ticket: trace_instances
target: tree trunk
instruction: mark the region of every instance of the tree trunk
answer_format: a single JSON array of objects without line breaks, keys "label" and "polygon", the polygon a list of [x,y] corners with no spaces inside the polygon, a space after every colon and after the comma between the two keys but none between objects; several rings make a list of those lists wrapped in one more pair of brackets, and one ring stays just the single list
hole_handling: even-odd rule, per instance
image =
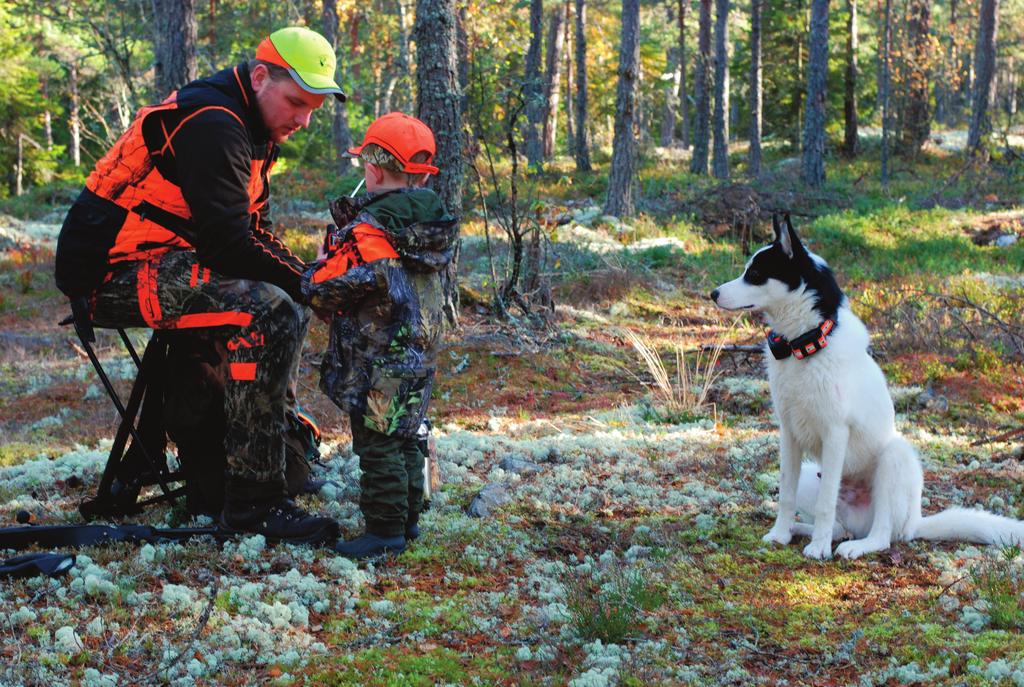
[{"label": "tree trunk", "polygon": [[[332,110],[332,139],[335,156],[335,162],[338,173],[343,176],[355,170],[354,161],[343,156],[347,150],[354,146],[348,120],[348,112],[346,103],[338,102],[336,98],[329,96],[329,106]],[[337,0],[324,0],[321,14],[324,36],[337,54],[339,19],[337,13]],[[338,83],[343,83],[342,74],[343,59],[339,55],[337,59],[338,69]]]},{"label": "tree trunk", "polygon": [[541,169],[543,150],[540,131],[545,109],[543,99],[543,85],[541,71],[541,55],[543,32],[543,0],[530,0],[530,40],[525,62],[524,85],[524,97],[526,105],[526,155],[530,170],[537,171]]},{"label": "tree trunk", "polygon": [[807,95],[803,140],[802,177],[805,183],[812,188],[819,188],[825,179],[824,160],[825,136],[825,106],[828,60],[828,0],[812,0]]},{"label": "tree trunk", "polygon": [[680,77],[680,67],[678,57],[678,47],[674,46],[666,49],[666,72],[670,76],[665,82],[664,96],[665,100],[660,130],[659,142],[662,147],[668,147],[676,145],[677,139],[679,104],[678,96]]},{"label": "tree trunk", "polygon": [[908,8],[907,25],[909,55],[905,90],[906,106],[904,111],[901,146],[903,154],[911,156],[917,155],[930,133],[930,60],[930,31],[931,27],[930,0],[911,0]]},{"label": "tree trunk", "polygon": [[949,21],[949,42],[944,70],[947,77],[942,85],[943,103],[941,121],[946,124],[958,121],[962,113],[962,109],[959,99],[960,61],[959,48],[957,40],[958,26],[958,0],[950,0]]},{"label": "tree trunk", "polygon": [[636,167],[636,140],[634,132],[637,100],[637,81],[639,66],[639,0],[623,0],[622,9],[621,36],[613,152],[607,198],[604,208],[605,213],[619,217],[628,217],[634,214],[633,186]]},{"label": "tree trunk", "polygon": [[728,37],[729,25],[730,0],[716,0],[715,55],[715,88],[713,134],[713,175],[719,179],[729,179],[728,143],[729,139],[729,35]]},{"label": "tree trunk", "polygon": [[[469,84],[469,70],[470,60],[468,35],[466,29],[466,23],[468,10],[465,4],[459,8],[457,19],[456,30],[458,65],[458,76],[460,91],[463,95],[460,106],[460,111],[464,119],[468,112],[469,102],[468,96]],[[467,140],[472,137],[467,135]]]},{"label": "tree trunk", "polygon": [[[660,131],[659,142],[662,147],[669,147],[676,144],[676,133],[678,129],[679,92],[681,64],[679,58],[679,47],[677,45],[666,48],[666,68],[665,73],[670,76],[665,81],[664,98],[665,99]],[[672,4],[668,4],[665,9],[667,25],[674,23],[675,12]]]},{"label": "tree trunk", "polygon": [[16,148],[15,180],[13,194],[19,198],[23,193],[24,143],[23,145],[24,135],[19,133],[16,138],[17,139]]},{"label": "tree trunk", "polygon": [[[398,54],[388,78],[380,109],[382,114],[394,111],[408,111],[412,105],[407,98],[411,89],[407,87],[412,72],[410,63],[409,48],[409,28],[408,9],[404,0],[396,0],[395,5],[398,24]],[[325,0],[325,12],[328,1],[336,4],[336,0]]]},{"label": "tree trunk", "polygon": [[690,148],[690,132],[689,95],[687,85],[687,61],[685,21],[687,8],[691,0],[677,0],[677,7],[678,33],[679,84],[678,99],[680,111],[680,129],[679,138],[682,147],[685,151]]},{"label": "tree trunk", "polygon": [[970,125],[968,137],[968,150],[973,152],[981,145],[991,132],[990,110],[993,104],[994,90],[992,86],[996,60],[996,41],[998,25],[999,0],[981,0],[979,23],[975,52],[974,68],[975,76],[972,92],[972,105]]},{"label": "tree trunk", "polygon": [[193,0],[152,0],[154,32],[154,68],[156,92],[161,99],[196,78],[196,20]]},{"label": "tree trunk", "polygon": [[844,152],[849,156],[855,156],[858,138],[858,122],[857,99],[856,91],[858,78],[858,53],[859,43],[858,39],[857,0],[847,0],[848,12],[847,30],[848,28],[845,77],[844,82],[845,87],[844,100]]},{"label": "tree trunk", "polygon": [[695,174],[708,174],[708,153],[709,135],[711,62],[710,55],[711,33],[711,0],[700,0],[700,14],[698,36],[698,52],[695,68],[695,90],[696,112],[693,148],[690,171]]},{"label": "tree trunk", "polygon": [[573,88],[573,65],[574,51],[572,37],[573,21],[572,0],[565,0],[564,10],[566,19],[564,23],[564,53],[565,63],[564,67],[566,75],[565,84],[566,136],[567,151],[570,156],[575,157],[574,107]]},{"label": "tree trunk", "polygon": [[[417,48],[417,116],[431,128],[435,136],[437,147],[434,163],[440,170],[439,174],[431,178],[431,185],[454,216],[462,216],[462,195],[463,161],[462,154],[463,132],[461,107],[462,95],[458,82],[456,8],[455,0],[418,0],[417,4],[414,32]],[[449,321],[454,324],[458,321],[458,255],[442,274],[445,297],[445,311]]]},{"label": "tree trunk", "polygon": [[892,12],[892,0],[885,0],[883,20],[881,59],[881,79],[879,99],[881,104],[882,114],[881,169],[881,183],[887,186],[889,179],[889,171],[888,166],[889,154],[890,116],[891,66]]},{"label": "tree trunk", "polygon": [[77,169],[81,164],[81,130],[78,75],[78,66],[73,62],[68,66],[69,96],[69,106],[68,110],[70,141],[69,145],[72,162]]},{"label": "tree trunk", "polygon": [[750,116],[749,172],[752,177],[757,177],[761,174],[762,152],[761,146],[762,126],[762,101],[763,95],[761,33],[761,21],[765,0],[751,0],[751,19],[750,42],[751,59],[750,76],[749,102]]},{"label": "tree trunk", "polygon": [[576,127],[575,162],[577,171],[588,171],[592,169],[590,158],[587,122],[588,112],[588,79],[586,58],[587,44],[585,32],[586,16],[586,0],[575,0],[576,7],[575,28],[576,48]]},{"label": "tree trunk", "polygon": [[544,160],[550,159],[554,153],[557,128],[558,108],[560,103],[562,54],[564,47],[564,35],[565,9],[564,5],[559,4],[551,11],[548,36],[544,80],[544,113],[542,145],[542,156]]}]

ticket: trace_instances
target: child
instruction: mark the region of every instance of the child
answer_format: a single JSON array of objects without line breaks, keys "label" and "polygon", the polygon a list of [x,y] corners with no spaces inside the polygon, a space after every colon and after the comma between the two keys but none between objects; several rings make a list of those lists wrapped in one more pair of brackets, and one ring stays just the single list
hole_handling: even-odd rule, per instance
[{"label": "child", "polygon": [[372,122],[361,146],[348,151],[365,163],[366,196],[357,200],[342,198],[330,204],[337,227],[329,227],[323,257],[306,271],[301,288],[316,311],[333,313],[328,346],[321,365],[321,388],[336,404],[350,413],[354,452],[359,456],[362,470],[360,504],[367,530],[360,537],[334,545],[339,553],[354,559],[402,553],[408,540],[416,539],[423,494],[423,458],[416,435],[425,418],[435,371],[435,357],[445,324],[441,272],[450,263],[458,235],[457,220],[448,216],[438,195],[422,186],[439,169],[430,164],[436,151],[433,133],[422,121],[400,113],[389,113]]}]

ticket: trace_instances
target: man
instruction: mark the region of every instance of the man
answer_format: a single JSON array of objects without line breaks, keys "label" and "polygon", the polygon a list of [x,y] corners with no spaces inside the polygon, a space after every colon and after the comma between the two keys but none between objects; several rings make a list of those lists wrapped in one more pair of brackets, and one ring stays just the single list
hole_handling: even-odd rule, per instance
[{"label": "man", "polygon": [[219,338],[226,344],[228,375],[225,392],[227,470],[222,525],[231,530],[257,532],[276,540],[318,542],[337,536],[335,521],[306,513],[286,497],[284,470],[285,409],[290,377],[295,373],[309,317],[299,285],[304,264],[274,235],[268,213],[269,173],[283,141],[306,125],[327,94],[346,98],[334,80],[335,56],[327,40],[306,28],[290,27],[274,32],[257,46],[256,59],[186,85],[158,105],[142,108],[126,133],[99,162],[67,216],[59,237],[56,258],[56,283],[80,312],[86,307],[96,325],[111,327],[138,326],[161,330],[187,330]]}]

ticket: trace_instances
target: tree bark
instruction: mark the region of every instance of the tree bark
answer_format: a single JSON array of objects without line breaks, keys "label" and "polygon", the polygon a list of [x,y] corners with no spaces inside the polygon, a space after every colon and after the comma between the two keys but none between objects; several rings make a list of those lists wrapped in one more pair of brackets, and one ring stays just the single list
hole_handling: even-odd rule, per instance
[{"label": "tree bark", "polygon": [[565,0],[564,10],[566,19],[564,23],[564,45],[565,71],[566,75],[565,84],[566,136],[567,151],[570,156],[575,157],[574,107],[573,86],[573,68],[574,50],[572,36],[573,24],[572,19],[573,15],[572,0]]},{"label": "tree bark", "polygon": [[637,96],[637,81],[639,66],[639,0],[623,0],[622,9],[620,52],[613,151],[607,199],[604,208],[605,213],[619,217],[628,217],[634,214],[633,186],[636,167],[636,148],[635,127]]},{"label": "tree bark", "polygon": [[679,81],[678,101],[680,110],[680,132],[679,137],[682,147],[685,151],[690,148],[690,131],[689,98],[687,76],[687,61],[685,17],[690,0],[677,0],[678,39]]},{"label": "tree bark", "polygon": [[749,148],[749,172],[752,177],[757,177],[761,174],[762,152],[761,146],[762,128],[763,69],[762,68],[761,29],[763,9],[766,0],[751,0],[751,15],[750,48],[751,54],[749,104],[750,115]]},{"label": "tree bark", "polygon": [[[677,45],[666,48],[666,68],[665,73],[669,78],[665,79],[664,100],[664,106],[660,129],[659,143],[663,147],[669,147],[677,144],[676,133],[678,129],[679,92],[681,64],[679,58],[679,47]],[[672,25],[675,21],[675,13],[673,4],[666,4],[666,25]]]},{"label": "tree bark", "polygon": [[998,27],[999,0],[981,0],[979,24],[975,49],[974,71],[975,75],[972,93],[972,107],[967,147],[972,153],[982,144],[991,132],[990,110],[993,105],[994,94],[993,81],[996,59],[996,42]]},{"label": "tree bark", "polygon": [[911,156],[917,155],[929,135],[931,114],[930,107],[930,31],[931,27],[930,0],[911,0],[908,7],[907,26],[909,55],[907,62],[905,95],[906,105],[904,110],[901,147],[903,154]]},{"label": "tree bark", "polygon": [[[332,124],[331,128],[336,168],[339,174],[343,176],[355,170],[354,160],[344,157],[347,150],[353,146],[352,135],[349,126],[347,104],[338,101],[333,97],[329,97],[331,110]],[[324,0],[321,15],[324,36],[331,45],[335,52],[338,66],[338,82],[343,84],[342,73],[343,60],[338,54],[338,36],[339,20],[336,0]]]},{"label": "tree bark", "polygon": [[72,62],[68,67],[69,106],[68,110],[69,128],[70,137],[69,146],[72,162],[77,169],[81,164],[81,130],[78,71],[77,63]]},{"label": "tree bark", "polygon": [[660,129],[659,143],[663,147],[669,147],[677,144],[676,133],[678,129],[679,109],[678,95],[680,78],[680,66],[678,58],[678,46],[672,46],[666,50],[666,74],[670,75],[666,80],[664,95],[665,99]]},{"label": "tree bark", "polygon": [[152,0],[152,6],[154,22],[154,68],[156,92],[161,99],[196,78],[197,73],[196,58],[196,21],[193,0]]},{"label": "tree bark", "polygon": [[543,32],[543,0],[530,0],[530,40],[525,62],[524,85],[524,96],[526,104],[526,154],[529,168],[533,171],[541,170],[543,149],[540,130],[545,110],[543,99],[543,87],[541,69],[541,55]]},{"label": "tree bark", "polygon": [[828,0],[812,0],[807,94],[803,140],[802,177],[805,183],[812,188],[819,188],[825,179],[824,160],[825,136],[825,106],[828,58]]},{"label": "tree bark", "polygon": [[730,0],[716,0],[715,55],[715,88],[713,134],[713,175],[719,179],[729,179],[728,143],[729,139],[729,35],[729,24]]},{"label": "tree bark", "polygon": [[559,3],[550,13],[544,80],[544,114],[542,144],[542,159],[549,160],[554,153],[560,98],[562,56],[564,42],[565,6]]},{"label": "tree bark", "polygon": [[[437,147],[434,163],[440,170],[438,175],[431,177],[431,186],[439,195],[450,213],[462,217],[462,191],[463,169],[462,144],[464,140],[461,109],[462,97],[458,79],[456,9],[455,0],[417,0],[414,36],[417,46],[417,114],[433,131]],[[442,274],[446,315],[452,324],[458,323],[458,254]]]},{"label": "tree bark", "polygon": [[883,18],[881,61],[881,79],[879,99],[882,111],[881,171],[881,183],[887,186],[889,179],[889,171],[888,166],[889,154],[890,116],[891,66],[892,10],[892,0],[885,0]]},{"label": "tree bark", "polygon": [[592,167],[590,159],[587,121],[588,113],[588,99],[587,44],[585,32],[586,18],[586,0],[575,0],[576,8],[575,26],[576,54],[576,127],[575,162],[577,171],[590,171]]},{"label": "tree bark", "polygon": [[709,140],[711,60],[710,55],[711,31],[711,0],[700,0],[700,14],[698,34],[698,51],[695,68],[695,94],[696,108],[695,126],[690,171],[695,174],[708,174],[708,154]]},{"label": "tree bark", "polygon": [[851,157],[856,154],[858,138],[858,115],[856,94],[858,78],[858,52],[859,46],[857,12],[857,0],[847,0],[848,12],[847,31],[847,44],[846,65],[844,83],[845,88],[844,99],[844,152]]},{"label": "tree bark", "polygon": [[[409,26],[408,9],[404,0],[395,0],[396,15],[398,23],[398,54],[391,69],[380,108],[382,114],[394,111],[407,111],[412,104],[407,102],[406,96],[411,89],[405,87],[409,80],[412,71],[410,62],[409,45]],[[336,3],[336,0],[324,0],[325,12],[328,2]]]}]

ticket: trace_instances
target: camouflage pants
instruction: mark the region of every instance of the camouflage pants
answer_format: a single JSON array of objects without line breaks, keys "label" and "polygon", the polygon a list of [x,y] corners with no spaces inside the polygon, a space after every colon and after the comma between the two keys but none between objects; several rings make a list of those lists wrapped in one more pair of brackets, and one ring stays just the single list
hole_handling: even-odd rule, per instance
[{"label": "camouflage pants", "polygon": [[360,458],[361,479],[360,507],[365,519],[367,532],[384,537],[403,535],[407,518],[410,513],[419,513],[422,507],[424,458],[419,448],[417,438],[382,434],[366,427],[354,417],[352,424],[353,450]]},{"label": "camouflage pants", "polygon": [[309,311],[292,300],[283,290],[266,282],[224,277],[199,264],[192,251],[172,251],[150,261],[128,263],[116,266],[112,276],[96,290],[93,318],[97,325],[107,327],[146,327],[158,330],[187,330],[222,339],[227,351],[227,376],[225,388],[227,476],[258,482],[285,483],[285,409],[294,403],[294,381],[309,320]]}]

